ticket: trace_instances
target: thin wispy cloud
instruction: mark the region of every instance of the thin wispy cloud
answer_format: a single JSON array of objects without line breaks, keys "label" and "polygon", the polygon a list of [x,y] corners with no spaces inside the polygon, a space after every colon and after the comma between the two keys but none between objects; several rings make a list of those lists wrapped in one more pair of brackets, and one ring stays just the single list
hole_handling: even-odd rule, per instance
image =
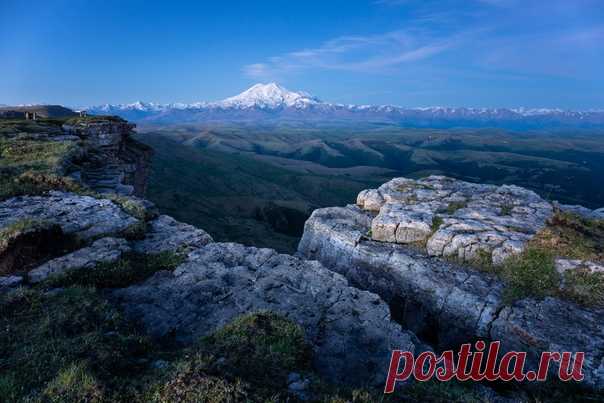
[{"label": "thin wispy cloud", "polygon": [[246,76],[255,79],[284,79],[293,74],[326,71],[343,71],[374,75],[403,76],[406,71],[437,68],[445,77],[449,69],[451,81],[460,69],[473,70],[478,74],[490,69],[506,79],[517,75],[584,79],[593,75],[594,68],[602,64],[601,45],[604,41],[604,27],[592,0],[583,0],[584,8],[561,0],[553,0],[546,5],[540,2],[527,1],[522,9],[518,9],[519,0],[472,0],[473,7],[453,7],[455,0],[434,1],[402,0],[377,0],[372,3],[377,7],[398,5],[409,8],[405,28],[376,35],[354,35],[338,37],[325,41],[314,48],[302,49],[279,55],[244,66],[243,70]]},{"label": "thin wispy cloud", "polygon": [[244,66],[244,73],[254,79],[279,77],[289,73],[312,69],[336,70],[373,73],[386,71],[391,68],[402,64],[416,62],[427,59],[453,48],[460,41],[458,36],[446,38],[433,37],[422,32],[409,30],[389,32],[380,35],[364,36],[346,36],[332,39],[325,42],[316,48],[304,49],[273,57],[263,62]]}]

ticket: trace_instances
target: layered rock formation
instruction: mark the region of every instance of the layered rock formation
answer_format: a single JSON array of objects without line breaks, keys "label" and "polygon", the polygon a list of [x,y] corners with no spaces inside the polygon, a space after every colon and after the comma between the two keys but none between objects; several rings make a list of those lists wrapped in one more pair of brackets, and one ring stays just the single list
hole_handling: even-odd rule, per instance
[{"label": "layered rock formation", "polygon": [[62,126],[67,135],[77,137],[80,141],[82,153],[76,164],[70,167],[71,171],[70,175],[83,183],[90,188],[101,193],[112,193],[141,196],[145,193],[150,166],[151,149],[143,144],[130,138],[135,125],[122,120],[113,119],[94,121],[86,120],[78,121]]},{"label": "layered rock formation", "polygon": [[524,245],[534,234],[545,226],[546,221],[553,213],[552,205],[533,192],[516,186],[500,186],[475,184],[437,176],[433,176],[417,181],[405,178],[396,178],[375,189],[363,191],[358,195],[357,204],[366,211],[379,212],[371,221],[371,236],[372,240],[405,244],[425,241],[428,254],[432,256],[455,257],[467,261],[477,258],[480,252],[488,254],[496,265],[511,255],[522,251]]},{"label": "layered rock formation", "polygon": [[[474,339],[500,340],[504,349],[528,351],[533,369],[541,351],[584,351],[586,355],[584,387],[604,389],[604,309],[586,308],[555,298],[540,300],[526,299],[509,306],[503,300],[503,282],[495,276],[475,269],[462,263],[475,257],[481,249],[496,263],[501,263],[507,256],[520,253],[534,234],[545,225],[554,207],[532,192],[512,186],[499,187],[470,184],[442,177],[431,177],[420,181],[398,178],[377,189],[359,193],[358,206],[317,209],[308,220],[299,247],[299,256],[309,259],[315,259],[348,278],[353,285],[376,293],[389,302],[393,315],[399,322],[439,348],[451,348]],[[455,262],[443,260],[442,256],[456,257]],[[447,209],[454,202],[458,208]],[[422,245],[408,245],[422,240]]]}]

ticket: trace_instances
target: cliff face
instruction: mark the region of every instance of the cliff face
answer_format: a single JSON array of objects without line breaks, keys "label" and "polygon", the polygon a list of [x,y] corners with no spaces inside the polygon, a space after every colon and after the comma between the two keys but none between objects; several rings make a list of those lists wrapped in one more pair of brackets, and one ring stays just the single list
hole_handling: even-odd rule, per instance
[{"label": "cliff face", "polygon": [[130,137],[135,125],[120,120],[100,121],[88,121],[85,120],[64,125],[63,128],[68,135],[77,136],[81,141],[82,152],[78,160],[72,161],[70,176],[81,182],[88,187],[100,193],[113,193],[128,195],[144,196],[146,190],[152,152],[148,146],[134,140]]},{"label": "cliff face", "polygon": [[[537,242],[547,232],[554,215],[567,214],[560,210],[580,211],[574,207],[554,205],[521,188],[469,184],[443,177],[430,177],[419,181],[397,178],[379,188],[360,192],[357,205],[316,210],[308,220],[299,247],[299,255],[307,259],[315,259],[348,278],[355,286],[377,293],[389,303],[394,317],[404,326],[441,349],[452,348],[474,339],[499,340],[506,351],[529,351],[530,366],[535,367],[541,351],[584,351],[586,355],[584,388],[604,389],[604,315],[601,252],[601,239],[597,240],[593,257],[596,261],[576,259],[574,269],[567,269],[565,256],[557,256],[555,243],[547,245],[552,260],[535,260],[523,265],[523,259],[538,253]],[[587,306],[577,304],[568,290],[569,271],[578,270],[593,281],[594,303]],[[536,276],[520,286],[528,288],[538,286],[540,295],[527,295],[509,301],[510,288],[538,265],[543,265],[543,278]],[[589,218],[600,217],[599,211],[582,211]],[[589,225],[600,226],[600,221]]]}]

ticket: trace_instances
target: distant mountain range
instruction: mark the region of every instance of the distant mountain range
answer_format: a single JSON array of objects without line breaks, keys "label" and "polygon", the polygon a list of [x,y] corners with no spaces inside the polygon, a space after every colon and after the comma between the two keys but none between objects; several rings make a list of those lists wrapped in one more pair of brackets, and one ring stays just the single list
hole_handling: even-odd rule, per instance
[{"label": "distant mountain range", "polygon": [[117,115],[134,122],[164,125],[184,123],[226,123],[231,122],[267,124],[285,122],[300,124],[319,124],[342,125],[363,123],[368,124],[384,124],[411,127],[430,127],[441,128],[464,127],[496,127],[512,129],[573,128],[604,128],[604,110],[574,111],[557,109],[499,108],[452,108],[448,107],[406,108],[389,105],[355,105],[327,103],[307,93],[290,91],[275,83],[255,85],[238,95],[216,102],[200,102],[189,104],[180,103],[162,104],[139,102],[129,104],[103,105],[86,108],[89,113]]}]

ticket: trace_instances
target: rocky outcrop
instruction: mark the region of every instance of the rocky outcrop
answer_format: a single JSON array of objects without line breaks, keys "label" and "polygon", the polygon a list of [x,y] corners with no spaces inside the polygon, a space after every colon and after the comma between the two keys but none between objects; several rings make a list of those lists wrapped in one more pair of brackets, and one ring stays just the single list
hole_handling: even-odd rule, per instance
[{"label": "rocky outcrop", "polygon": [[358,195],[357,204],[365,210],[378,213],[372,220],[370,236],[373,240],[406,244],[420,242],[426,243],[428,254],[433,256],[454,257],[466,261],[477,259],[480,253],[488,254],[495,264],[500,264],[509,256],[520,253],[529,239],[545,226],[547,220],[553,213],[553,206],[533,192],[516,186],[501,186],[474,184],[440,176],[432,176],[421,180],[396,178],[375,189],[365,190]]},{"label": "rocky outcrop", "polygon": [[[28,219],[17,220],[4,225],[0,225],[0,275],[20,274],[39,262],[57,255],[69,248],[70,240],[66,239],[65,235],[59,226],[51,222],[26,218]],[[5,279],[5,282],[13,283],[12,279]]]},{"label": "rocky outcrop", "polygon": [[[388,366],[391,350],[397,348],[413,351],[428,349],[413,334],[391,320],[388,306],[379,296],[349,286],[345,278],[315,262],[309,262],[268,249],[258,249],[235,244],[218,244],[204,231],[165,216],[154,217],[146,213],[148,207],[104,199],[64,192],[53,191],[41,196],[16,197],[0,203],[0,230],[34,217],[49,223],[63,235],[79,239],[78,249],[38,264],[19,276],[0,278],[0,288],[4,290],[24,283],[26,287],[75,270],[89,270],[101,263],[112,263],[129,251],[146,254],[165,252],[188,253],[187,260],[172,272],[160,272],[142,283],[110,292],[116,302],[121,304],[127,316],[142,323],[147,331],[155,337],[174,337],[179,343],[191,344],[241,315],[263,310],[276,312],[291,319],[303,327],[309,342],[315,349],[315,368],[330,381],[382,385]],[[133,238],[123,239],[133,226],[144,232]]]},{"label": "rocky outcrop", "polygon": [[[604,389],[604,326],[601,322],[604,310],[581,307],[570,302],[549,298],[542,301],[524,300],[507,307],[503,298],[503,284],[497,277],[462,264],[476,248],[489,252],[495,261],[507,251],[504,247],[506,242],[518,242],[512,253],[520,252],[531,235],[544,225],[553,207],[532,193],[516,187],[473,186],[440,177],[431,177],[424,181],[394,180],[377,190],[360,192],[357,206],[317,209],[308,220],[298,249],[300,257],[319,260],[327,267],[344,275],[355,286],[377,293],[390,304],[393,317],[424,340],[442,349],[454,347],[476,339],[501,340],[505,349],[528,351],[532,360],[528,365],[535,368],[537,356],[543,351],[584,351],[588,359],[585,365],[586,380],[581,385],[588,388]],[[431,220],[425,216],[441,217],[442,221],[423,239],[428,249],[408,244],[407,239],[423,237],[425,224]],[[467,201],[454,211],[444,212],[447,204],[455,203],[462,198]],[[494,205],[505,201],[511,206],[502,214]],[[440,256],[455,256],[457,262],[443,260]],[[481,198],[471,197],[473,187]],[[437,242],[445,248],[431,248]],[[439,242],[446,237],[448,242]]]},{"label": "rocky outcrop", "polygon": [[142,284],[115,291],[113,295],[123,306],[126,314],[133,319],[140,319],[148,332],[157,337],[174,336],[178,342],[188,343],[208,334],[242,314],[259,311],[272,311],[290,318],[305,329],[307,339],[315,350],[315,368],[328,379],[339,383],[360,384],[383,384],[391,351],[394,347],[416,352],[419,346],[416,337],[391,321],[388,307],[377,295],[350,287],[344,277],[325,268],[317,262],[308,262],[267,249],[260,249],[229,243],[213,243],[189,253],[188,260],[171,273],[165,272],[159,273]]},{"label": "rocky outcrop", "polygon": [[111,263],[116,261],[121,257],[123,253],[130,251],[130,248],[124,239],[108,238],[103,238],[94,242],[91,246],[83,248],[61,257],[51,260],[32,270],[28,274],[29,283],[38,283],[47,279],[52,276],[58,276],[69,271],[91,269],[101,263]]},{"label": "rocky outcrop", "polygon": [[168,251],[177,251],[186,252],[203,246],[213,241],[210,235],[204,231],[193,226],[176,221],[171,216],[162,215],[149,223],[149,227],[145,235],[144,239],[134,243],[133,247],[136,252],[148,254],[153,254]]},{"label": "rocky outcrop", "polygon": [[64,125],[63,128],[67,135],[76,137],[80,139],[81,151],[79,158],[71,161],[70,176],[81,182],[88,187],[100,193],[114,193],[124,195],[134,195],[141,196],[145,195],[152,151],[148,146],[136,141],[131,138],[135,125],[118,118],[93,120],[87,119]]},{"label": "rocky outcrop", "polygon": [[570,213],[576,214],[586,219],[591,220],[604,220],[604,207],[599,209],[591,210],[583,206],[577,205],[569,205],[557,203],[553,204],[562,211]]},{"label": "rocky outcrop", "polygon": [[33,219],[46,221],[58,225],[64,234],[77,236],[81,241],[88,241],[102,237],[120,234],[140,221],[126,213],[116,204],[110,200],[64,192],[52,191],[46,195],[42,196],[27,196],[11,198],[0,203],[0,229],[22,220]]},{"label": "rocky outcrop", "polygon": [[23,277],[19,276],[3,276],[1,277],[0,278],[0,290],[19,286],[23,283]]}]

